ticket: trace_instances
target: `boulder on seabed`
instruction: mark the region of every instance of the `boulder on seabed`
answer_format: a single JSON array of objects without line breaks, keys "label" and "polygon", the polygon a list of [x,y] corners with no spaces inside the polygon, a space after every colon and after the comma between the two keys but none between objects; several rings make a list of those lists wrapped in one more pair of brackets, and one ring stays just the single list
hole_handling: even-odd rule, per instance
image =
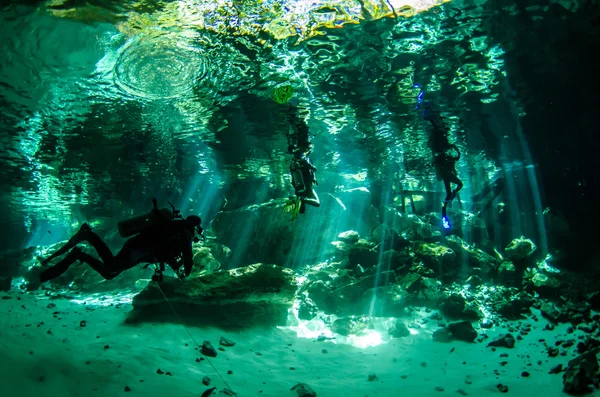
[{"label": "boulder on seabed", "polygon": [[589,385],[598,383],[599,363],[598,365],[597,355],[600,349],[596,348],[597,349],[590,350],[569,361],[568,365],[563,375],[563,391],[572,394],[582,394],[590,391]]},{"label": "boulder on seabed", "polygon": [[246,326],[250,324],[266,324],[285,325],[289,308],[292,306],[296,289],[294,274],[292,270],[278,266],[260,263],[227,271],[222,271],[183,281],[169,278],[159,284],[151,283],[142,291],[133,298],[133,311],[130,321],[142,320],[146,315],[171,313],[170,304],[177,308],[178,313],[191,313],[194,317],[206,323],[233,326]]},{"label": "boulder on seabed", "polygon": [[516,261],[520,261],[528,258],[537,248],[535,244],[529,239],[527,239],[522,236],[522,237],[512,240],[505,249],[505,256],[510,260]]}]

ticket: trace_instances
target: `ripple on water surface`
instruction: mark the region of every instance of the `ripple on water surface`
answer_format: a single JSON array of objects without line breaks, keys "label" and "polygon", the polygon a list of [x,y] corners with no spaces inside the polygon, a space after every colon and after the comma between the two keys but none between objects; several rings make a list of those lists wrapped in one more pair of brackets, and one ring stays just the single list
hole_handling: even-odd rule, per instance
[{"label": "ripple on water surface", "polygon": [[138,36],[128,41],[120,51],[115,68],[115,77],[117,85],[126,92],[137,97],[152,99],[164,99],[180,97],[188,95],[197,83],[204,77],[207,67],[207,61],[199,45],[195,44],[193,39],[180,33],[169,33]]}]

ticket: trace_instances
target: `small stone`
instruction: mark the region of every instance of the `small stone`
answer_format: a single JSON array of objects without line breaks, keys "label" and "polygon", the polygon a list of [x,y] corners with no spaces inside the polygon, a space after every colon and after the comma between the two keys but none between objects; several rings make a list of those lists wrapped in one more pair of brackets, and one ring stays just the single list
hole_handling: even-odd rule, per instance
[{"label": "small stone", "polygon": [[368,380],[371,381],[375,381],[377,378],[376,374],[369,374],[368,376]]},{"label": "small stone", "polygon": [[166,372],[165,375],[167,376],[171,376],[173,375],[169,372]]},{"label": "small stone", "polygon": [[226,350],[222,347],[219,347],[218,350],[223,352]]},{"label": "small stone", "polygon": [[296,391],[298,395],[298,397],[316,397],[317,395],[312,388],[308,385],[304,383],[298,383],[290,389],[292,390],[290,391]]},{"label": "small stone", "polygon": [[80,327],[86,327],[87,324],[85,320],[81,320],[83,321],[80,321]]},{"label": "small stone", "polygon": [[499,365],[504,366],[508,364],[508,361],[503,361],[499,363],[501,364]]},{"label": "small stone", "polygon": [[322,349],[322,353],[324,354],[328,353],[327,349]]},{"label": "small stone", "polygon": [[407,375],[401,375],[401,379],[407,379]]},{"label": "small stone", "polygon": [[497,388],[500,392],[505,393],[507,393],[509,389],[508,390],[508,386],[504,385],[499,383],[497,386]]},{"label": "small stone", "polygon": [[217,351],[209,341],[204,341],[201,347],[201,353],[204,355],[211,357],[217,357]]},{"label": "small stone", "polygon": [[458,389],[457,392],[457,393],[465,396],[469,394],[468,393],[462,389]]},{"label": "small stone", "polygon": [[420,366],[425,368],[426,366],[427,368],[427,363],[426,362],[422,362],[421,361]]},{"label": "small stone", "polygon": [[164,374],[164,373],[161,369],[157,369],[156,373],[159,374]]},{"label": "small stone", "polygon": [[202,380],[203,385],[208,386],[209,386],[211,381],[209,377],[208,376],[204,376]]},{"label": "small stone", "polygon": [[440,386],[436,386],[435,389],[436,391],[443,392],[444,390],[444,388]]},{"label": "small stone", "polygon": [[219,344],[226,347],[231,347],[235,346],[236,342],[229,340],[221,336]]},{"label": "small stone", "polygon": [[47,308],[51,309],[56,307],[56,304],[53,303],[49,303],[47,306]]},{"label": "small stone", "polygon": [[562,372],[563,368],[562,369],[562,364],[559,364],[555,366],[550,369],[549,374],[557,374],[561,372]]},{"label": "small stone", "polygon": [[554,330],[555,326],[552,324],[546,324],[546,327],[545,325],[544,330]]},{"label": "small stone", "polygon": [[234,373],[233,372],[232,370],[228,370],[227,373],[228,374],[230,375]]},{"label": "small stone", "polygon": [[554,357],[558,356],[559,352],[559,349],[553,347],[549,347],[547,350],[548,356],[550,357]]},{"label": "small stone", "polygon": [[127,386],[125,386],[124,390],[125,392],[129,392],[132,390]]},{"label": "small stone", "polygon": [[487,345],[488,347],[493,346],[498,347],[502,347],[513,348],[515,344],[515,339],[512,334],[508,333],[504,335],[503,335],[491,342]]},{"label": "small stone", "polygon": [[499,356],[502,357],[508,357],[509,356],[508,353],[503,353]]},{"label": "small stone", "polygon": [[523,371],[521,374],[522,377],[529,377],[530,375],[530,373],[526,371]]},{"label": "small stone", "polygon": [[104,348],[104,349],[108,349],[111,347],[109,345],[105,345]]}]

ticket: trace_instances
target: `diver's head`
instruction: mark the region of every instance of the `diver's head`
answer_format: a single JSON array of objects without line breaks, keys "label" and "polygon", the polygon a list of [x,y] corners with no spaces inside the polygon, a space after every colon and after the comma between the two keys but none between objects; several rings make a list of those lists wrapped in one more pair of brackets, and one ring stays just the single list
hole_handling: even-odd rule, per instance
[{"label": "diver's head", "polygon": [[196,233],[201,234],[202,230],[201,229],[201,219],[199,216],[195,215],[189,215],[185,220],[187,226],[191,229],[195,231]]},{"label": "diver's head", "polygon": [[276,102],[280,104],[286,104],[292,97],[294,92],[294,88],[289,84],[285,84],[275,88],[275,89],[272,96],[272,99]]}]

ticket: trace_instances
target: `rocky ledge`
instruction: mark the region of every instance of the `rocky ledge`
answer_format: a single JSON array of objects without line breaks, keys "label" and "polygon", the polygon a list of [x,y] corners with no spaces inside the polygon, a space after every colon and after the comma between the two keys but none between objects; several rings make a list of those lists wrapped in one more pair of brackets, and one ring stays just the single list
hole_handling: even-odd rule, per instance
[{"label": "rocky ledge", "polygon": [[256,264],[227,271],[222,271],[183,281],[171,278],[159,283],[152,282],[133,299],[133,311],[129,321],[139,321],[166,314],[173,314],[173,309],[179,314],[192,315],[194,319],[214,325],[226,326],[271,325],[285,325],[289,308],[292,306],[296,289],[296,285],[293,270],[275,265]]}]

